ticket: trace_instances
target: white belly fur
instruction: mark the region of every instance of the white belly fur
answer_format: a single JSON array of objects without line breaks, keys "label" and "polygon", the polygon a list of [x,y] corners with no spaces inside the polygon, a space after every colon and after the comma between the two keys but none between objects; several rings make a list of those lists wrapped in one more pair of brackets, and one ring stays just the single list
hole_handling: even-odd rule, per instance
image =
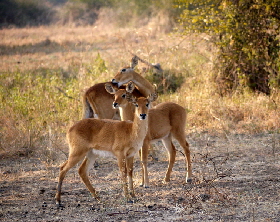
[{"label": "white belly fur", "polygon": [[92,153],[95,155],[102,157],[115,157],[115,155],[111,152],[107,151],[99,150],[92,149]]}]

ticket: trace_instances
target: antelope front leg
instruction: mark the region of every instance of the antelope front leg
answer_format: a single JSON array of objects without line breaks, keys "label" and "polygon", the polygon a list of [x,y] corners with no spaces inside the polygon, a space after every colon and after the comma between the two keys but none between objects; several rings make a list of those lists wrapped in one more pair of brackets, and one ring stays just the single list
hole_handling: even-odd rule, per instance
[{"label": "antelope front leg", "polygon": [[79,171],[79,174],[82,180],[92,195],[96,200],[100,201],[99,197],[97,195],[95,190],[91,184],[88,177],[88,168],[92,163],[91,164],[92,160],[90,159],[89,159],[86,157],[80,167],[78,173]]},{"label": "antelope front leg", "polygon": [[130,202],[130,200],[128,194],[127,177],[127,173],[126,160],[124,156],[123,155],[119,157],[118,158],[118,164],[121,175],[121,179],[123,187],[124,195],[127,201]]},{"label": "antelope front leg", "polygon": [[131,197],[135,197],[135,194],[133,184],[133,165],[134,157],[131,157],[126,159],[126,164],[128,175],[128,180],[130,192]]},{"label": "antelope front leg", "polygon": [[140,155],[142,167],[142,182],[140,186],[144,186],[142,187],[147,188],[149,187],[149,182],[147,166],[148,158],[149,147],[150,145],[148,141],[144,140],[143,146],[141,150],[141,155]]}]

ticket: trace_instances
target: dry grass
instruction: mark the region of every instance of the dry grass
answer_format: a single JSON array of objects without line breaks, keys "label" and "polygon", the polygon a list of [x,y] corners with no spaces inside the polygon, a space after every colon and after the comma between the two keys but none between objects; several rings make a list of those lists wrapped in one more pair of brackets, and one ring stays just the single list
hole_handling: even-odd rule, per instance
[{"label": "dry grass", "polygon": [[[1,115],[5,116],[9,112],[11,119],[1,118],[2,137],[6,139],[1,141],[2,148],[7,149],[7,145],[13,142],[15,146],[26,147],[30,146],[30,141],[40,141],[48,135],[50,129],[56,134],[65,133],[65,128],[81,117],[81,96],[85,89],[98,82],[108,81],[112,78],[119,68],[129,64],[131,57],[129,50],[151,62],[159,62],[168,75],[175,73],[183,75],[185,79],[181,87],[175,93],[162,95],[158,101],[174,101],[189,109],[187,132],[199,132],[206,131],[225,134],[234,133],[256,133],[268,131],[278,132],[280,126],[279,115],[279,105],[280,99],[279,90],[274,90],[270,97],[260,94],[255,94],[242,89],[233,94],[221,98],[215,91],[215,83],[213,79],[213,66],[215,59],[215,49],[208,40],[207,36],[202,35],[198,36],[192,35],[184,37],[160,32],[161,24],[157,25],[152,21],[146,27],[135,29],[106,27],[100,20],[95,26],[81,27],[52,26],[48,27],[13,29],[4,29],[0,31],[1,44],[0,53],[1,80],[4,91],[10,95],[9,86],[13,85],[15,78],[30,78],[25,84],[36,81],[36,76],[47,75],[50,79],[55,78],[57,82],[51,80],[43,86],[34,90],[39,90],[38,95],[47,99],[48,103],[39,100],[32,110],[32,117],[28,116],[22,117],[21,112],[17,113],[11,102],[7,102],[10,98],[3,98],[1,102]],[[25,104],[33,100],[34,93],[29,94],[36,85],[37,84],[21,86],[21,91],[26,91],[29,99],[25,99]],[[99,73],[96,58],[98,54],[105,61],[106,69]],[[36,120],[33,127],[26,127],[26,124],[31,118]],[[8,139],[21,134],[25,139]],[[62,82],[69,77],[77,79],[66,83]],[[49,119],[47,110],[52,112],[51,122],[46,120]],[[74,100],[64,97],[70,95]],[[64,106],[70,108],[65,110]]]}]

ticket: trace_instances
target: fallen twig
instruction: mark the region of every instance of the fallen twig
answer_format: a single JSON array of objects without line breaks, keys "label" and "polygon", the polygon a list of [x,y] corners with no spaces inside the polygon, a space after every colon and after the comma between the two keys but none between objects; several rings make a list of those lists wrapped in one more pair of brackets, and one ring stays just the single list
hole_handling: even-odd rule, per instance
[{"label": "fallen twig", "polygon": [[[72,99],[76,99],[70,96],[60,88],[56,86],[54,87],[62,93],[62,94],[68,98]],[[77,98],[76,100],[78,100]]]}]

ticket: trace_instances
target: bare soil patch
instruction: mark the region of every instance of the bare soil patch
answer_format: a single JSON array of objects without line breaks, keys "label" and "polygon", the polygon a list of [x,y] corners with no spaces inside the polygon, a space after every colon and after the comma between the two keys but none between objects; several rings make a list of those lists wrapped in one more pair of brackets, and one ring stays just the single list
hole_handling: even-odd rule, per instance
[{"label": "bare soil patch", "polygon": [[150,188],[143,188],[139,187],[141,176],[139,158],[136,157],[134,178],[137,198],[133,204],[125,203],[122,193],[116,161],[107,159],[99,160],[99,167],[91,170],[91,181],[99,193],[102,202],[99,203],[91,197],[85,186],[80,180],[76,168],[70,171],[67,175],[62,188],[63,192],[62,198],[63,208],[57,208],[54,200],[59,164],[63,162],[66,158],[64,154],[58,151],[58,159],[52,163],[48,163],[38,155],[30,157],[26,156],[13,157],[1,156],[0,165],[0,221],[7,221],[280,221],[280,157],[280,134],[237,135],[221,136],[215,136],[206,133],[202,134],[191,134],[187,136],[192,150],[194,180],[192,184],[185,184],[185,161],[181,149],[178,145],[177,159],[172,174],[170,183],[166,184],[162,182],[168,163],[166,153],[159,145],[156,149],[158,161],[153,160],[149,161]]}]

